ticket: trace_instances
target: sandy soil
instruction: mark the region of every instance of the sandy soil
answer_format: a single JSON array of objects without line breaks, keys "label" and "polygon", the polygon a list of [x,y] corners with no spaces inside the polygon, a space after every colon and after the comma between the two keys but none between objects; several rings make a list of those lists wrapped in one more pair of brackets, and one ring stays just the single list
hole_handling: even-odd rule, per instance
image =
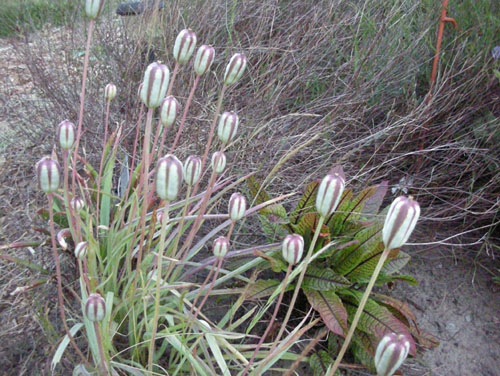
[{"label": "sandy soil", "polygon": [[[415,256],[407,272],[414,275],[420,282],[420,287],[397,286],[393,293],[400,297],[413,307],[423,328],[434,335],[441,343],[437,349],[428,353],[421,359],[410,360],[403,370],[404,375],[435,375],[439,376],[458,375],[497,375],[500,367],[500,302],[498,285],[493,284],[491,275],[484,270],[499,268],[499,260],[486,255],[479,260],[473,261],[471,255],[461,249],[455,253],[451,246],[410,251]],[[7,144],[8,132],[16,126],[16,114],[11,109],[14,102],[22,105],[23,101],[33,96],[33,87],[27,70],[5,39],[0,42],[0,133],[0,246],[21,239],[39,239],[40,235],[34,231],[36,211],[41,202],[37,201],[33,167],[43,151],[32,145],[22,146],[18,143]],[[16,289],[28,286],[37,281],[45,281],[40,276],[6,260],[4,256],[14,256],[37,262],[46,262],[47,258],[42,253],[43,247],[14,250],[0,249],[0,318],[2,325],[0,332],[0,375],[21,375],[48,374],[50,359],[54,349],[48,338],[54,334],[42,329],[34,310],[50,311],[56,305],[49,301],[55,289],[54,283],[44,283],[21,294],[14,294]],[[44,305],[33,305],[33,301],[40,298],[49,299]]]}]

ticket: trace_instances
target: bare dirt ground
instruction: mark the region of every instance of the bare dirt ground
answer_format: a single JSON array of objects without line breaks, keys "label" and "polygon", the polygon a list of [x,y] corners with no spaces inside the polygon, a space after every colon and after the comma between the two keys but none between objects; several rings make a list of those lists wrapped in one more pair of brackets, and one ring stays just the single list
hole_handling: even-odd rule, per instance
[{"label": "bare dirt ground", "polygon": [[[433,247],[409,250],[414,256],[407,272],[415,276],[420,283],[419,287],[397,286],[393,293],[402,298],[415,310],[423,329],[434,335],[441,343],[438,348],[426,354],[423,358],[410,360],[402,371],[406,375],[435,375],[439,376],[458,375],[477,375],[490,376],[497,375],[500,367],[500,311],[499,288],[492,281],[492,275],[484,269],[494,270],[499,267],[499,260],[485,254],[474,261],[470,250],[448,246]],[[0,247],[0,375],[27,375],[50,374],[50,360],[54,350],[54,343],[61,334],[48,331],[45,326],[40,324],[43,317],[50,316],[55,309],[54,283],[47,277],[9,261],[8,257],[16,257],[50,266],[50,258],[43,246],[11,250]],[[0,158],[0,246],[19,240],[43,239],[42,235],[33,230],[38,226],[47,227],[37,219],[36,210],[44,203],[36,192],[33,165],[48,151],[37,145],[27,145],[14,139],[9,142],[11,131],[16,125],[16,113],[12,104],[23,107],[35,96],[28,70],[18,58],[7,40],[0,40]],[[19,294],[20,289],[32,286],[25,291]]]}]

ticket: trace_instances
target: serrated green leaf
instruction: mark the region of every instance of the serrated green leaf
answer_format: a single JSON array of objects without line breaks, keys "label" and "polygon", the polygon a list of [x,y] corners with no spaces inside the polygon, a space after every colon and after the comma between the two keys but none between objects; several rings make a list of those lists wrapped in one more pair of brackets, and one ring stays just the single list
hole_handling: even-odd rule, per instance
[{"label": "serrated green leaf", "polygon": [[319,184],[318,182],[312,182],[306,187],[303,195],[299,201],[297,206],[290,216],[290,222],[293,224],[297,224],[302,216],[307,213],[315,211],[315,202],[317,191]]},{"label": "serrated green leaf", "polygon": [[255,176],[250,176],[247,180],[247,186],[248,186],[251,197],[255,200],[255,204],[258,205],[268,201],[271,199],[268,193],[263,189],[261,184],[257,179]]},{"label": "serrated green leaf", "polygon": [[[406,335],[410,342],[410,354],[414,356],[416,353],[416,343],[410,332],[409,328],[399,320],[386,308],[380,305],[373,299],[368,300],[358,323],[357,330],[364,332],[375,337],[377,342],[381,340],[385,334],[393,332],[398,334],[402,334]],[[358,307],[359,301],[362,299],[363,292],[345,289],[337,292],[342,299],[349,315],[351,321]]]},{"label": "serrated green leaf", "polygon": [[313,376],[324,376],[329,366],[334,363],[333,359],[326,351],[322,350],[310,356],[309,360],[309,364],[313,372]]},{"label": "serrated green leaf", "polygon": [[375,373],[374,361],[373,360],[376,349],[378,342],[376,338],[365,333],[358,331],[354,337],[350,349],[354,356],[357,362],[364,365],[368,371]]},{"label": "serrated green leaf", "polygon": [[[355,234],[354,239],[358,243],[341,250],[333,255],[331,261],[331,265],[335,272],[341,275],[346,275],[354,270],[365,260],[383,251],[383,245],[381,239],[380,232],[383,225],[376,223],[370,227],[363,229]],[[382,250],[379,249],[382,243]]]},{"label": "serrated green leaf", "polygon": [[281,239],[290,233],[284,228],[288,223],[284,221],[281,221],[272,215],[267,216],[261,215],[258,217],[261,224],[262,230],[267,237],[271,239]]},{"label": "serrated green leaf", "polygon": [[398,272],[410,261],[411,257],[406,253],[405,252],[399,251],[396,257],[393,258],[389,260],[384,265],[382,269],[382,273],[387,275],[391,275],[397,272]]},{"label": "serrated green leaf", "polygon": [[347,188],[344,192],[336,210],[324,223],[329,227],[331,232],[333,236],[338,236],[344,232],[345,224],[345,219],[348,217],[354,206],[354,204],[352,200],[353,196],[353,191]]},{"label": "serrated green leaf", "polygon": [[318,268],[311,265],[306,270],[303,283],[305,288],[321,291],[335,290],[335,289],[347,287],[351,285],[350,281],[344,277],[335,273],[332,269],[328,268]]},{"label": "serrated green leaf", "polygon": [[304,288],[304,292],[311,306],[319,313],[323,321],[330,331],[340,336],[344,336],[347,329],[347,312],[339,296],[332,291],[317,291]]},{"label": "serrated green leaf", "polygon": [[[293,226],[294,232],[305,237],[309,237],[313,234],[315,230],[319,220],[319,216],[315,213],[308,213],[300,218],[299,223]],[[323,225],[321,233],[329,233],[328,227],[324,226]]]},{"label": "serrated green leaf", "polygon": [[270,296],[276,289],[280,285],[280,281],[272,279],[268,280],[258,280],[252,283],[246,288],[245,293],[245,300],[255,300]]}]

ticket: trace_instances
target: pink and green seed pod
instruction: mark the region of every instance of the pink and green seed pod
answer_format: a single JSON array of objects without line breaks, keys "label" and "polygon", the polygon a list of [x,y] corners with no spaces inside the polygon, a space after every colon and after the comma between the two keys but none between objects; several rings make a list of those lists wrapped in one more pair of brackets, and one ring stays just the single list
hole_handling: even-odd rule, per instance
[{"label": "pink and green seed pod", "polygon": [[183,178],[183,167],[181,162],[173,154],[169,154],[158,161],[156,172],[156,190],[158,197],[166,201],[172,201],[176,199],[180,190]]},{"label": "pink and green seed pod", "polygon": [[234,222],[235,222],[243,218],[246,212],[246,207],[247,205],[245,197],[239,193],[233,193],[231,197],[230,197],[228,210],[230,219]]},{"label": "pink and green seed pod", "polygon": [[226,166],[226,158],[225,153],[221,151],[217,151],[212,154],[211,162],[211,166],[214,172],[219,175],[222,174]]},{"label": "pink and green seed pod", "polygon": [[201,176],[202,161],[200,157],[192,155],[187,158],[185,162],[183,167],[184,177],[185,182],[190,186],[194,186],[199,180]]},{"label": "pink and green seed pod", "polygon": [[304,240],[302,236],[297,234],[290,234],[285,237],[282,244],[282,255],[285,261],[292,265],[296,265],[302,258],[304,247]]},{"label": "pink and green seed pod", "polygon": [[378,376],[392,376],[402,364],[408,355],[410,348],[410,343],[405,335],[399,334],[391,333],[384,336],[382,340],[378,344],[375,355],[374,360]]},{"label": "pink and green seed pod", "polygon": [[85,13],[88,18],[92,19],[96,19],[100,14],[103,8],[104,2],[104,0],[86,0],[85,5]]},{"label": "pink and green seed pod", "polygon": [[197,40],[196,34],[190,29],[183,29],[178,35],[176,39],[174,44],[173,53],[174,57],[179,64],[183,65],[187,63],[193,54],[194,50],[196,46]]},{"label": "pink and green seed pod", "polygon": [[235,138],[238,129],[239,121],[239,117],[235,112],[231,111],[232,112],[225,112],[221,115],[218,126],[218,136],[220,140],[221,140],[223,144],[227,144]]},{"label": "pink and green seed pod", "polygon": [[345,186],[345,180],[341,173],[337,172],[332,172],[325,176],[319,186],[316,201],[316,208],[318,213],[324,218],[330,215],[337,207],[339,203],[343,193]]},{"label": "pink and green seed pod", "polygon": [[57,130],[57,134],[60,147],[64,150],[70,150],[74,144],[75,140],[76,127],[72,122],[68,120],[63,120],[59,125]]},{"label": "pink and green seed pod", "polygon": [[414,229],[419,218],[420,212],[420,207],[417,201],[416,201],[411,197],[400,196],[394,200],[390,207],[383,226],[382,237],[386,249],[394,249],[399,248],[406,243]]},{"label": "pink and green seed pod", "polygon": [[169,83],[170,75],[170,71],[166,65],[155,62],[149,65],[146,70],[140,91],[140,97],[143,103],[150,109],[159,107],[166,95]]},{"label": "pink and green seed pod", "polygon": [[210,68],[214,60],[215,54],[215,50],[212,46],[206,45],[201,45],[198,49],[194,62],[194,68],[196,75],[201,76],[211,69]]},{"label": "pink and green seed pod", "polygon": [[178,113],[179,107],[179,103],[177,99],[172,96],[167,96],[163,101],[160,108],[160,121],[164,127],[171,127],[175,122]]},{"label": "pink and green seed pod", "polygon": [[94,322],[99,322],[103,320],[106,314],[106,304],[104,299],[101,295],[97,293],[92,293],[94,294],[90,294],[85,305],[85,315],[89,321]]},{"label": "pink and green seed pod", "polygon": [[245,55],[241,53],[236,53],[238,54],[233,55],[228,64],[225,71],[224,80],[224,85],[230,86],[234,84],[239,81],[243,74],[246,68],[247,64],[247,59]]},{"label": "pink and green seed pod", "polygon": [[213,247],[213,253],[216,258],[221,259],[225,257],[228,252],[230,247],[230,243],[228,239],[226,237],[222,236],[217,238],[214,242]]},{"label": "pink and green seed pod", "polygon": [[50,194],[55,192],[58,190],[60,182],[60,167],[57,161],[49,157],[44,157],[37,163],[36,167],[38,182],[40,189],[45,193]]}]

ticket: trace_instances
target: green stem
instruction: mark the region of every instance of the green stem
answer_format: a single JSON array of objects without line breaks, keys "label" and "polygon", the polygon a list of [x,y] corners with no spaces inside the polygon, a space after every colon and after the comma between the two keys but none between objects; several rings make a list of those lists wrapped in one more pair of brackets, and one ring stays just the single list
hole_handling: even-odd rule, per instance
[{"label": "green stem", "polygon": [[390,249],[384,249],[384,250],[378,262],[367,287],[363,295],[356,312],[348,333],[346,337],[342,347],[338,355],[334,364],[326,376],[333,376],[338,368],[348,348],[353,336],[355,330],[357,326],[366,304],[380,272],[389,254]]},{"label": "green stem", "polygon": [[254,351],[253,355],[251,359],[247,365],[243,373],[243,376],[247,376],[251,368],[260,349],[268,335],[275,321],[280,308],[283,297],[287,287],[289,277],[292,269],[292,265],[290,264],[287,270],[287,272],[283,283],[283,287],[281,291],[273,313],[271,320],[264,333],[261,337]]},{"label": "green stem", "polygon": [[317,241],[321,232],[321,229],[324,223],[325,219],[324,217],[320,217],[315,231],[314,236],[305,259],[303,262],[303,267],[299,276],[294,292],[290,305],[282,325],[278,334],[271,349],[271,353],[277,345],[286,328],[286,326],[289,320],[302,285],[303,280]]},{"label": "green stem", "polygon": [[157,258],[156,288],[155,306],[151,339],[149,350],[148,365],[148,370],[152,375],[153,368],[153,364],[155,348],[155,338],[157,333],[161,295],[162,276],[163,256],[165,245],[166,231],[168,219],[168,202],[166,202],[164,208],[162,219],[159,246]]}]

